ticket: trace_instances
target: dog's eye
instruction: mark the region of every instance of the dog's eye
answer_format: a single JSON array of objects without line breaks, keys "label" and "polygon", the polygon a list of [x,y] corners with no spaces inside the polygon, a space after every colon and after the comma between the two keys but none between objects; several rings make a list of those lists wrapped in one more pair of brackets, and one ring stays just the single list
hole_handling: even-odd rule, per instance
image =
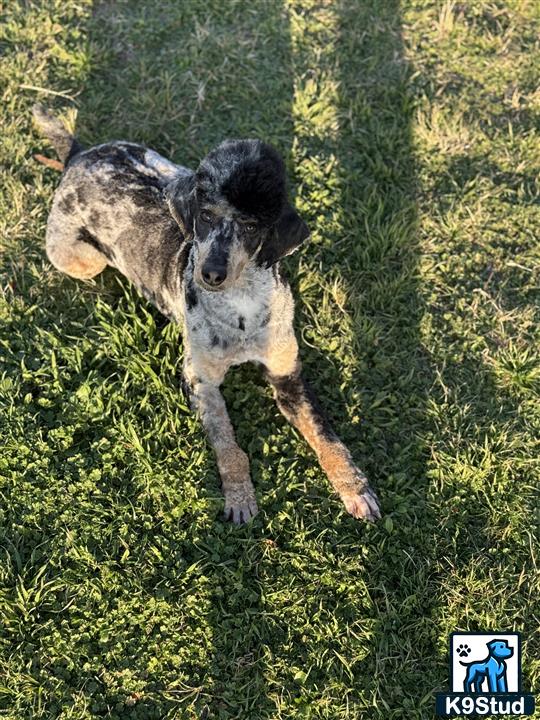
[{"label": "dog's eye", "polygon": [[244,226],[245,231],[251,234],[252,234],[257,231],[257,225],[254,223],[246,223]]},{"label": "dog's eye", "polygon": [[214,215],[210,212],[206,210],[202,210],[200,214],[201,219],[205,222],[211,225],[214,221]]}]

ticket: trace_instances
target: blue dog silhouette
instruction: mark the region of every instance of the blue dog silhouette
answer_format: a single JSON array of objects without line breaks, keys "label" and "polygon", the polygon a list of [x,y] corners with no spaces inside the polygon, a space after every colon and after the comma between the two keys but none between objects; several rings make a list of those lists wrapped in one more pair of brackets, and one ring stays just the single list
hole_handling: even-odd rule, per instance
[{"label": "blue dog silhouette", "polygon": [[490,654],[485,660],[466,663],[460,660],[460,664],[467,668],[464,683],[464,691],[468,693],[474,692],[481,693],[484,680],[487,679],[488,683],[488,692],[507,692],[507,670],[505,659],[512,657],[513,653],[513,648],[509,647],[506,640],[495,639],[486,644]]}]

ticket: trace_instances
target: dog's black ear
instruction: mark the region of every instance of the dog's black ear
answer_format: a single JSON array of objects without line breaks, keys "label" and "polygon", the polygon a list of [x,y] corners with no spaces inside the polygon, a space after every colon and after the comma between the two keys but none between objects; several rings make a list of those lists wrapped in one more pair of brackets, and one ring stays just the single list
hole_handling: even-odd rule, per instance
[{"label": "dog's black ear", "polygon": [[259,261],[269,267],[282,258],[294,252],[310,234],[308,227],[296,211],[290,204],[286,204],[279,218],[274,227],[274,236],[264,243],[259,254]]},{"label": "dog's black ear", "polygon": [[194,224],[196,209],[195,175],[191,173],[181,175],[170,184],[167,189],[167,196],[170,212],[188,238],[192,238],[194,233]]}]

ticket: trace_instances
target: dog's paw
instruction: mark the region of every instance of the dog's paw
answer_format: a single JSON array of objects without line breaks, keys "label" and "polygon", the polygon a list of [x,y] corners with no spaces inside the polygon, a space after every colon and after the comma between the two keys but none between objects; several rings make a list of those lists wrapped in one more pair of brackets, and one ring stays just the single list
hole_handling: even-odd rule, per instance
[{"label": "dog's paw", "polygon": [[381,517],[379,502],[376,494],[368,484],[364,489],[357,492],[347,493],[343,493],[341,497],[346,509],[349,514],[358,519],[364,519],[373,522]]},{"label": "dog's paw", "polygon": [[249,522],[258,512],[258,508],[254,493],[252,488],[247,487],[241,490],[235,489],[236,491],[225,494],[225,498],[224,519],[238,525]]},{"label": "dog's paw", "polygon": [[471,648],[466,644],[460,644],[456,649],[457,654],[461,657],[468,657],[471,651]]}]

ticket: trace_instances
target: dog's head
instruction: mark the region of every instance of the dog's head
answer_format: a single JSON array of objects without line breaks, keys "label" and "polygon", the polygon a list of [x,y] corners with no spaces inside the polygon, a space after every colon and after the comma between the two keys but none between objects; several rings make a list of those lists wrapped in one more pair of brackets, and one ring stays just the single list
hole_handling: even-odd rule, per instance
[{"label": "dog's head", "polygon": [[512,657],[513,653],[513,648],[509,647],[509,646],[506,640],[502,640],[494,639],[488,643],[488,647],[492,656],[498,659],[503,659],[507,658]]},{"label": "dog's head", "polygon": [[256,265],[268,267],[295,250],[309,235],[307,226],[287,200],[285,169],[282,159],[272,147],[258,140],[228,140],[221,144],[203,159],[194,175],[179,178],[173,187],[171,201],[173,213],[194,245],[195,281],[208,290],[222,290],[234,284],[247,266]]}]

